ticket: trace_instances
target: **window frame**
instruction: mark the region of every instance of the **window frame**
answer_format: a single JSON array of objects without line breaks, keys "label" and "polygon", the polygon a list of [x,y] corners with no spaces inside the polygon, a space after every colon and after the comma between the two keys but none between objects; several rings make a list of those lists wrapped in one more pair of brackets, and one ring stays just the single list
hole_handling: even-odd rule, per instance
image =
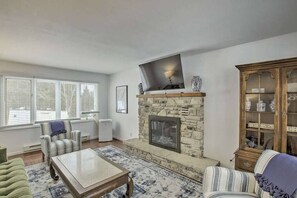
[{"label": "window frame", "polygon": [[[0,100],[1,98],[0,105],[0,128],[6,128],[19,127],[31,125],[38,123],[41,123],[50,121],[52,120],[43,120],[37,121],[37,81],[55,83],[55,103],[56,119],[63,120],[80,120],[82,117],[83,110],[82,112],[81,97],[81,88],[82,84],[90,84],[95,86],[94,95],[94,104],[95,102],[94,109],[95,107],[94,113],[99,113],[99,94],[98,96],[99,88],[99,83],[91,82],[73,81],[67,80],[49,79],[43,78],[12,76],[8,76],[0,75]],[[11,79],[30,80],[30,123],[26,124],[8,125],[6,124],[8,120],[7,119],[7,79]],[[66,118],[62,119],[61,117],[62,99],[62,95],[61,91],[62,83],[75,84],[76,88],[76,117],[70,118]]]}]

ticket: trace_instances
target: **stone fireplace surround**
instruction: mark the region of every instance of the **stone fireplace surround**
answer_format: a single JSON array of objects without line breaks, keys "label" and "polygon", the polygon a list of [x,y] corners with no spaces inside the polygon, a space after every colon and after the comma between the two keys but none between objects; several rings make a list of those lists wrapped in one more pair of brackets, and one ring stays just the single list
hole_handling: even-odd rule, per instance
[{"label": "stone fireplace surround", "polygon": [[[204,117],[204,101],[205,93],[179,93],[177,94],[147,94],[138,96],[139,133],[139,139],[133,139],[125,142],[126,148],[127,151],[146,159],[154,162],[179,173],[187,176],[200,182],[202,182],[203,175],[205,167],[212,165],[212,166],[219,165],[218,161],[203,157]],[[149,144],[149,116],[155,116],[153,115],[160,116],[176,117],[180,118],[180,154],[178,153],[154,146]]]},{"label": "stone fireplace surround", "polygon": [[139,122],[139,139],[144,142],[149,142],[149,116],[152,115],[164,116],[173,117],[179,117],[181,120],[180,128],[181,134],[180,132],[181,153],[194,157],[203,157],[203,147],[204,125],[204,97],[153,97],[155,98],[147,97],[140,97],[138,102]]}]

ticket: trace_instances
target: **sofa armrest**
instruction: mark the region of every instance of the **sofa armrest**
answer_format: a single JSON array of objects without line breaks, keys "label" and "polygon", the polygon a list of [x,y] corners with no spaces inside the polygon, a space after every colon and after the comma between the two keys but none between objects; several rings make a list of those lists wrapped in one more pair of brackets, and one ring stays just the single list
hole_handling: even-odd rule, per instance
[{"label": "sofa armrest", "polygon": [[41,149],[45,156],[48,156],[46,157],[50,156],[50,151],[51,151],[50,147],[51,141],[51,137],[48,135],[42,135],[41,137],[40,135],[41,145]]},{"label": "sofa armrest", "polygon": [[0,163],[7,162],[7,148],[3,147],[0,147]]},{"label": "sofa armrest", "polygon": [[81,135],[81,131],[79,130],[75,130],[71,131],[71,139],[79,143],[79,149],[80,151],[82,146]]},{"label": "sofa armrest", "polygon": [[213,166],[210,166],[205,169],[203,184],[203,193],[213,192],[217,191],[226,192],[241,192],[254,193],[255,181],[254,174],[234,170],[226,168]]}]

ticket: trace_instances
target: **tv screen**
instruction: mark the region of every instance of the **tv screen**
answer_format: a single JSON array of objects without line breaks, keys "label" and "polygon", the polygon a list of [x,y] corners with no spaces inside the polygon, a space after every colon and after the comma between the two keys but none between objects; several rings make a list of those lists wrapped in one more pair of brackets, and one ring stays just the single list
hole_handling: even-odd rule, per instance
[{"label": "tv screen", "polygon": [[176,55],[174,56],[173,56],[154,61],[139,65],[141,73],[141,79],[143,86],[144,91],[164,90],[175,89],[180,89],[184,88],[184,82],[182,68],[180,55]]}]

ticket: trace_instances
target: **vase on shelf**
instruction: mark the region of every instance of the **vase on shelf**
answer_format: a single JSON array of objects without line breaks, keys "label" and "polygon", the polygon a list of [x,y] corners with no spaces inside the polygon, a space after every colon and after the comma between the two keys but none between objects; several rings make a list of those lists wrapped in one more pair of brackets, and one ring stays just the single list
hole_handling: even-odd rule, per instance
[{"label": "vase on shelf", "polygon": [[251,107],[251,102],[247,97],[246,102],[246,111],[250,111]]},{"label": "vase on shelf", "polygon": [[261,100],[257,103],[257,111],[260,112],[265,112],[266,108],[266,104]]},{"label": "vase on shelf", "polygon": [[276,111],[275,110],[275,105],[274,98],[269,105],[272,112]]},{"label": "vase on shelf", "polygon": [[139,83],[138,87],[139,93],[140,95],[144,94],[144,92],[143,88],[142,83]]},{"label": "vase on shelf", "polygon": [[202,82],[202,78],[201,80],[200,76],[193,76],[192,80],[191,81],[191,85],[193,92],[200,92],[201,90]]}]

